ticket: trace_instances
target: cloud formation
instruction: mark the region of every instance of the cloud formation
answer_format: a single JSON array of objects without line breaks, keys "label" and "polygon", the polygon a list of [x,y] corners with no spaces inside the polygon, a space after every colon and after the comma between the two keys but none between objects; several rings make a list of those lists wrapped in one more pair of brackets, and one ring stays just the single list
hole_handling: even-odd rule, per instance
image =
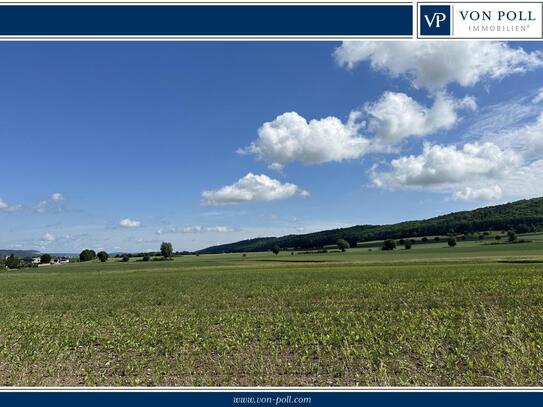
[{"label": "cloud formation", "polygon": [[389,187],[408,186],[417,187],[446,185],[464,182],[470,179],[479,178],[495,179],[499,178],[512,168],[519,166],[520,159],[517,154],[509,150],[503,150],[494,144],[488,143],[467,143],[460,149],[453,145],[445,146],[425,144],[422,154],[401,157],[391,162],[392,171],[381,173],[373,172],[373,180],[376,185]]},{"label": "cloud formation", "polygon": [[253,154],[269,163],[276,170],[281,169],[284,164],[294,161],[299,161],[305,164],[319,164],[331,161],[340,161],[359,157],[368,149],[369,141],[357,135],[358,126],[356,122],[356,116],[352,115],[346,123],[335,117],[328,117],[321,119],[308,121],[296,112],[288,112],[276,117],[273,121],[264,123],[258,131],[258,139],[247,147],[237,151],[242,154]]},{"label": "cloud formation", "polygon": [[205,191],[202,193],[203,203],[209,205],[235,204],[244,202],[265,201],[277,200],[292,197],[296,195],[307,196],[308,192],[291,183],[282,183],[263,174],[259,175],[249,173],[231,185],[228,185],[216,190]]},{"label": "cloud formation", "polygon": [[453,195],[456,200],[479,201],[494,201],[502,197],[502,190],[500,186],[494,185],[495,186],[477,188],[467,187],[457,192]]},{"label": "cloud formation", "polygon": [[141,226],[141,222],[136,220],[128,219],[130,218],[125,218],[120,221],[119,224],[121,227],[130,228],[136,228]]},{"label": "cloud formation", "polygon": [[419,88],[425,88],[431,91],[441,89],[454,82],[462,86],[471,86],[482,80],[489,79],[499,79],[513,74],[522,73],[535,69],[543,65],[542,55],[539,51],[527,52],[518,46],[514,48],[503,42],[473,41],[446,42],[434,41],[424,42],[396,41],[379,42],[375,41],[347,41],[336,49],[334,55],[336,62],[341,66],[352,68],[359,63],[368,61],[374,70],[384,72],[394,78],[404,77],[411,81],[412,86]]},{"label": "cloud formation", "polygon": [[426,136],[441,130],[449,129],[455,125],[458,120],[457,109],[465,109],[476,110],[476,103],[473,98],[467,97],[461,100],[456,100],[442,93],[436,96],[434,103],[431,107],[425,107],[404,93],[386,92],[377,102],[365,105],[364,110],[367,116],[367,130],[372,136],[374,148],[383,149],[395,145],[404,139],[411,136]]},{"label": "cloud formation", "polygon": [[56,201],[56,202],[64,200],[64,196],[60,193],[56,192],[52,194],[51,194],[50,198],[52,201]]},{"label": "cloud formation", "polygon": [[268,163],[270,169],[281,172],[285,164],[296,161],[309,165],[360,158],[366,153],[378,151],[391,151],[393,147],[405,139],[413,136],[422,137],[453,127],[459,119],[457,111],[461,109],[476,110],[476,101],[470,96],[459,101],[443,93],[436,94],[432,107],[422,105],[404,93],[386,92],[375,103],[366,103],[361,109],[351,112],[346,123],[335,117],[329,117],[321,119],[307,120],[295,112],[289,112],[276,117],[273,121],[264,123],[258,131],[258,138],[245,148],[237,151],[242,154],[252,154]]}]

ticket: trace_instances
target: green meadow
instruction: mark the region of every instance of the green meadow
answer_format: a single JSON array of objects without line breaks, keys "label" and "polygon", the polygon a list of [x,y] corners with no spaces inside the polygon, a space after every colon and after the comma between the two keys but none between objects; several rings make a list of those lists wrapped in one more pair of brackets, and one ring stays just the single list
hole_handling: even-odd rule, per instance
[{"label": "green meadow", "polygon": [[107,263],[91,262],[0,272],[0,385],[11,386],[416,386],[543,386],[543,234],[519,236],[531,242],[513,244],[491,240],[458,242],[457,247],[449,248],[446,242],[413,245],[411,250],[350,249],[346,252],[310,253],[296,252],[201,255],[180,256],[171,261],[143,262],[133,258],[127,264],[111,257]]}]

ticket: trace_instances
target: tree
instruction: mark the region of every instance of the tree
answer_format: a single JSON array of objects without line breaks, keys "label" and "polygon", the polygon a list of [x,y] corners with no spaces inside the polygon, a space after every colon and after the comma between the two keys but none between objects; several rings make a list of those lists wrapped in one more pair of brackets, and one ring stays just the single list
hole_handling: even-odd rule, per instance
[{"label": "tree", "polygon": [[92,260],[96,259],[96,254],[94,250],[84,249],[80,254],[80,256],[79,257],[81,262],[91,261]]},{"label": "tree", "polygon": [[453,247],[456,246],[457,242],[455,237],[451,236],[448,239],[448,245],[449,247]]},{"label": "tree", "polygon": [[422,237],[421,241],[424,243],[427,243],[428,242],[428,238],[426,237]]},{"label": "tree", "polygon": [[345,252],[349,247],[350,249],[350,243],[343,239],[338,239],[337,241],[337,245],[339,249],[343,252]]},{"label": "tree", "polygon": [[127,254],[124,254],[121,259],[122,262],[129,262],[130,258]]},{"label": "tree", "polygon": [[274,245],[272,248],[272,252],[276,255],[280,252],[280,249],[278,245]]},{"label": "tree", "polygon": [[161,255],[166,259],[171,258],[173,254],[173,248],[171,243],[169,242],[162,242],[160,248]]},{"label": "tree", "polygon": [[146,254],[146,255],[143,256],[142,261],[146,262],[150,260],[150,256]]},{"label": "tree", "polygon": [[53,257],[49,254],[45,253],[40,256],[40,263],[43,264],[49,264],[51,262],[52,258]]},{"label": "tree", "polygon": [[512,229],[507,232],[508,240],[508,241],[512,243],[513,242],[517,240],[517,236],[516,232]]},{"label": "tree", "polygon": [[412,246],[412,244],[409,240],[404,243],[404,247],[406,250],[410,250]]},{"label": "tree", "polygon": [[5,264],[7,268],[11,269],[15,269],[19,267],[20,265],[20,261],[19,257],[15,256],[12,254],[5,260]]},{"label": "tree", "polygon": [[100,251],[97,255],[98,258],[102,263],[107,261],[109,257],[108,253],[104,251]]},{"label": "tree", "polygon": [[502,236],[498,235],[496,235],[495,238],[495,240],[501,240]]},{"label": "tree", "polygon": [[396,241],[392,239],[386,239],[383,243],[382,250],[394,250],[396,247]]}]

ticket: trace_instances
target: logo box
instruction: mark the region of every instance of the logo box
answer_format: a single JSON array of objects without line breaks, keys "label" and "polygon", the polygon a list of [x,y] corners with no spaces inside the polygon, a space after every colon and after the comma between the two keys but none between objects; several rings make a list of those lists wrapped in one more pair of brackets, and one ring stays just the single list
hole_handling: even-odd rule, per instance
[{"label": "logo box", "polygon": [[419,18],[420,36],[451,36],[451,5],[420,5],[419,14]]}]

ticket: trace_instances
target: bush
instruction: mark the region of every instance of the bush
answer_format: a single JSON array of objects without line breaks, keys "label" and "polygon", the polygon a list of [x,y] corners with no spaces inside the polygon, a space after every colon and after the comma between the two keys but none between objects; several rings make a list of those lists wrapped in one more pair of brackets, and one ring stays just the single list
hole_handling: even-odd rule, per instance
[{"label": "bush", "polygon": [[272,252],[276,255],[280,252],[280,249],[278,245],[274,245],[272,248]]},{"label": "bush", "polygon": [[395,240],[391,239],[388,239],[383,242],[382,250],[393,250],[396,248],[396,244]]},{"label": "bush", "polygon": [[162,242],[160,248],[161,255],[165,258],[171,258],[173,254],[173,248],[171,243],[169,242]]},{"label": "bush", "polygon": [[424,237],[420,240],[424,243],[427,243],[428,242],[428,238],[426,237]]},{"label": "bush", "polygon": [[102,263],[107,261],[109,257],[108,253],[104,251],[100,251],[97,255],[98,258]]},{"label": "bush", "polygon": [[7,268],[11,269],[15,269],[20,267],[20,261],[19,257],[15,256],[12,254],[5,260],[5,264]]},{"label": "bush", "polygon": [[51,262],[52,258],[53,257],[49,254],[45,253],[46,254],[42,254],[40,258],[40,263],[43,264],[47,264]]},{"label": "bush", "polygon": [[129,262],[130,258],[127,254],[124,254],[121,259],[122,262]]},{"label": "bush", "polygon": [[498,235],[496,235],[495,238],[495,240],[501,240],[502,236]]},{"label": "bush", "polygon": [[147,262],[150,260],[150,256],[148,255],[144,255],[142,259],[142,261]]},{"label": "bush", "polygon": [[86,249],[82,251],[79,256],[81,262],[82,262],[90,261],[96,259],[96,254],[94,250],[93,250]]},{"label": "bush", "polygon": [[404,244],[404,248],[407,250],[410,250],[412,247],[412,243],[410,241],[406,241]]},{"label": "bush", "polygon": [[448,238],[448,245],[449,247],[453,247],[456,246],[457,243],[456,238],[455,238],[451,236],[451,237]]},{"label": "bush", "polygon": [[337,245],[341,252],[345,252],[349,247],[350,249],[350,245],[346,240],[342,239],[338,239],[337,241]]},{"label": "bush", "polygon": [[509,242],[513,242],[517,240],[517,235],[515,231],[514,230],[510,230],[507,232],[508,240]]}]

